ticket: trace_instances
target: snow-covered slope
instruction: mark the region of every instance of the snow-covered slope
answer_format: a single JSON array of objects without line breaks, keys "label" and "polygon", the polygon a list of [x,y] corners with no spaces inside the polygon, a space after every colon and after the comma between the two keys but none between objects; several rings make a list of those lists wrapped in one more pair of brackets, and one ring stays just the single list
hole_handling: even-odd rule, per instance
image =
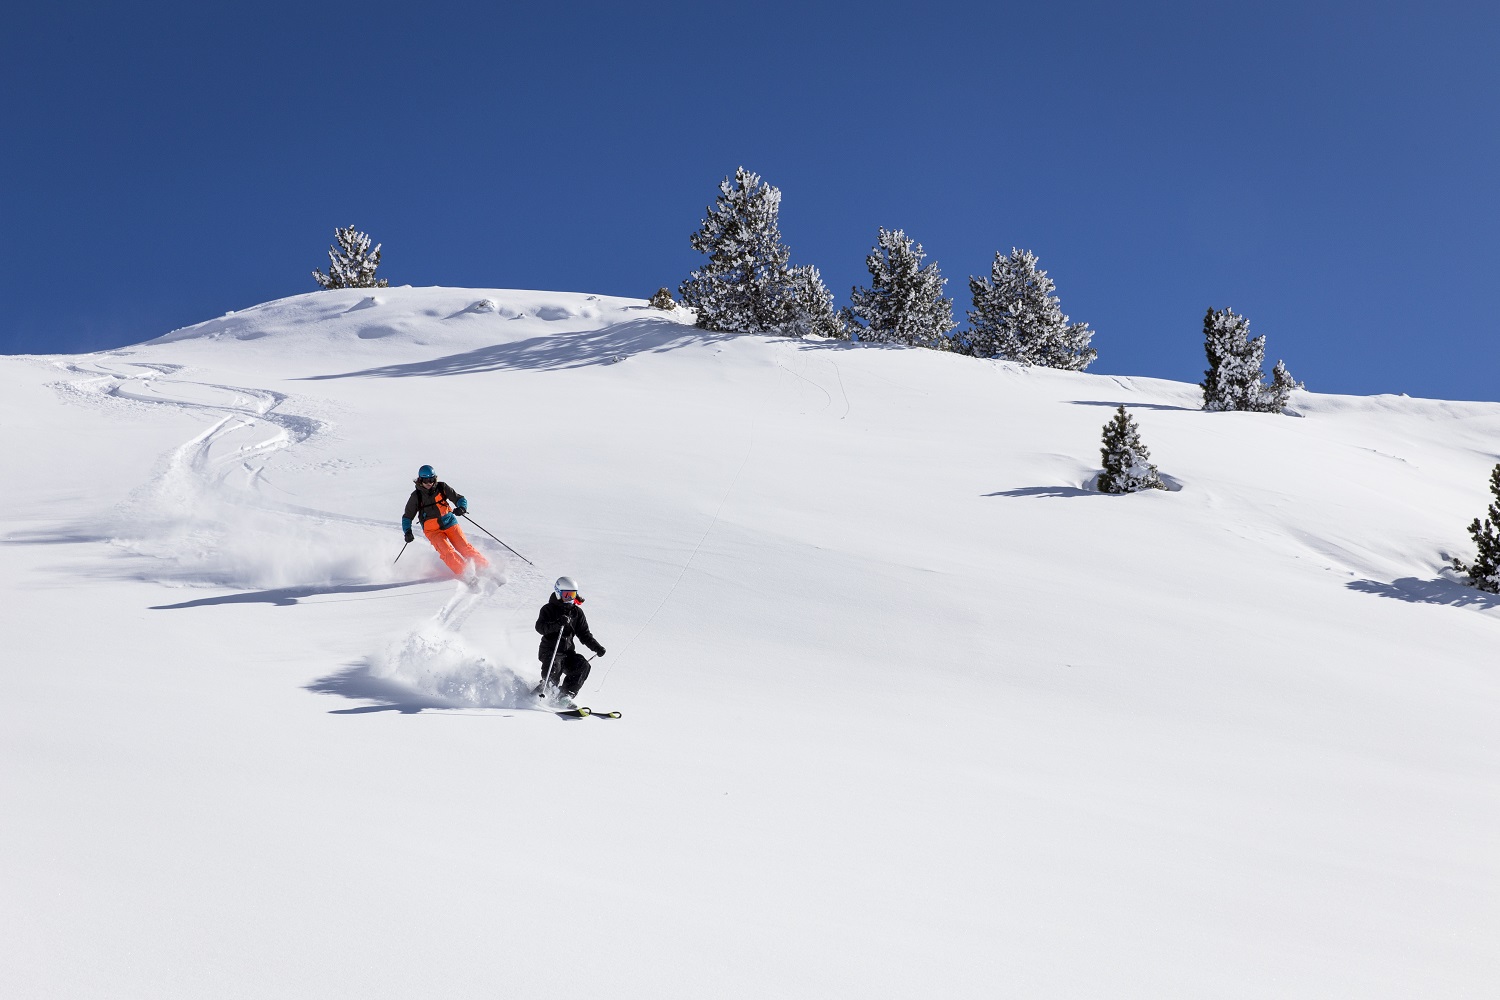
[{"label": "snow-covered slope", "polygon": [[[561,293],[405,288],[298,295],[103,355],[0,359],[0,427],[13,494],[0,545],[0,995],[35,997],[1484,997],[1500,989],[1500,796],[1500,603],[1454,582],[1444,560],[1463,553],[1500,445],[1500,405],[1296,394],[1298,418],[1200,412],[1194,385],[1020,368],[916,350],[705,333],[640,301]],[[428,462],[468,497],[475,520],[538,564],[531,568],[469,528],[510,579],[493,596],[465,597],[421,539],[402,555],[398,521],[417,466]],[[625,718],[566,722],[530,709],[536,611],[560,573],[582,581],[593,631],[607,647],[580,699]],[[1114,498],[1090,491],[1103,424],[1124,402],[1174,490]]]}]

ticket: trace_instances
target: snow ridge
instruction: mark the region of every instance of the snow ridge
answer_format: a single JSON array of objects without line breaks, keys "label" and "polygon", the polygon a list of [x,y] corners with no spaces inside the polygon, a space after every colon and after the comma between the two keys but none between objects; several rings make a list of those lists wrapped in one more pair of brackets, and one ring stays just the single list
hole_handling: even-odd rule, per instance
[{"label": "snow ridge", "polygon": [[[549,291],[391,288],[321,291],[258,306],[124,350],[71,358],[0,358],[0,427],[23,492],[0,535],[5,667],[0,673],[0,993],[9,996],[309,996],[573,996],[582,982],[602,996],[1135,997],[1448,997],[1493,993],[1497,822],[1500,599],[1464,586],[1452,572],[1499,455],[1500,405],[1297,392],[1298,415],[1203,411],[1199,386],[808,337],[709,333],[639,300]],[[580,581],[592,631],[607,649],[581,700],[624,711],[617,723],[524,711],[537,676],[535,614],[561,574]],[[454,581],[421,536],[403,551],[399,517],[420,464],[430,464],[470,500],[466,531],[499,572],[474,590]],[[1101,424],[1124,407],[1170,489],[1099,493]],[[527,567],[471,525],[477,521],[537,564]],[[568,935],[568,975],[557,975],[559,929]]]}]

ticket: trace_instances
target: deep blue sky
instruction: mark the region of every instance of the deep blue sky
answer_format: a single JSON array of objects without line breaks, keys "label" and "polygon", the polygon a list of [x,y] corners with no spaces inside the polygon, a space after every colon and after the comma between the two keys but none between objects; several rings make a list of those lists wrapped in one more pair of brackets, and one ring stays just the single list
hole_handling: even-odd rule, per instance
[{"label": "deep blue sky", "polygon": [[966,276],[986,272],[996,250],[1030,247],[1057,283],[1065,312],[1095,326],[1096,372],[1200,379],[1204,309],[1232,305],[1313,390],[1500,400],[1500,345],[1496,333],[1500,216],[1500,10],[1493,3],[896,3],[544,4],[296,4],[10,5],[0,35],[0,352],[72,351],[122,345],[265,300],[312,289],[335,226],[355,223],[385,245],[383,274],[395,284],[538,288],[643,296],[678,283],[699,259],[687,245],[720,178],[742,163],[783,189],[782,230],[797,263],[815,263],[843,303],[880,226],[906,229],[943,268],[960,317],[968,305]]}]

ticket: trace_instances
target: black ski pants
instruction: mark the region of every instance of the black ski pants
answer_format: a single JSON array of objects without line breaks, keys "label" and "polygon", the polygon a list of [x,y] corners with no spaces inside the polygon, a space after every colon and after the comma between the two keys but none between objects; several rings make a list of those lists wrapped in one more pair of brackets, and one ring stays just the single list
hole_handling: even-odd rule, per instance
[{"label": "black ski pants", "polygon": [[[553,666],[552,679],[554,685],[570,699],[576,696],[589,675],[592,666],[589,660],[575,651],[559,652]],[[543,682],[546,682],[547,662],[542,662]]]}]

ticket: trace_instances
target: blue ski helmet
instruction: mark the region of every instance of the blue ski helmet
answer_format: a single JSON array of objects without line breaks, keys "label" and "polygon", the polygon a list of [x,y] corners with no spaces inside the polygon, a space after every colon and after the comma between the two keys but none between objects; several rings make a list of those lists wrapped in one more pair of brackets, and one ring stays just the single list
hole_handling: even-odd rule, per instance
[{"label": "blue ski helmet", "polygon": [[417,478],[420,479],[436,479],[436,474],[432,466],[428,465],[424,465],[420,467]]}]

